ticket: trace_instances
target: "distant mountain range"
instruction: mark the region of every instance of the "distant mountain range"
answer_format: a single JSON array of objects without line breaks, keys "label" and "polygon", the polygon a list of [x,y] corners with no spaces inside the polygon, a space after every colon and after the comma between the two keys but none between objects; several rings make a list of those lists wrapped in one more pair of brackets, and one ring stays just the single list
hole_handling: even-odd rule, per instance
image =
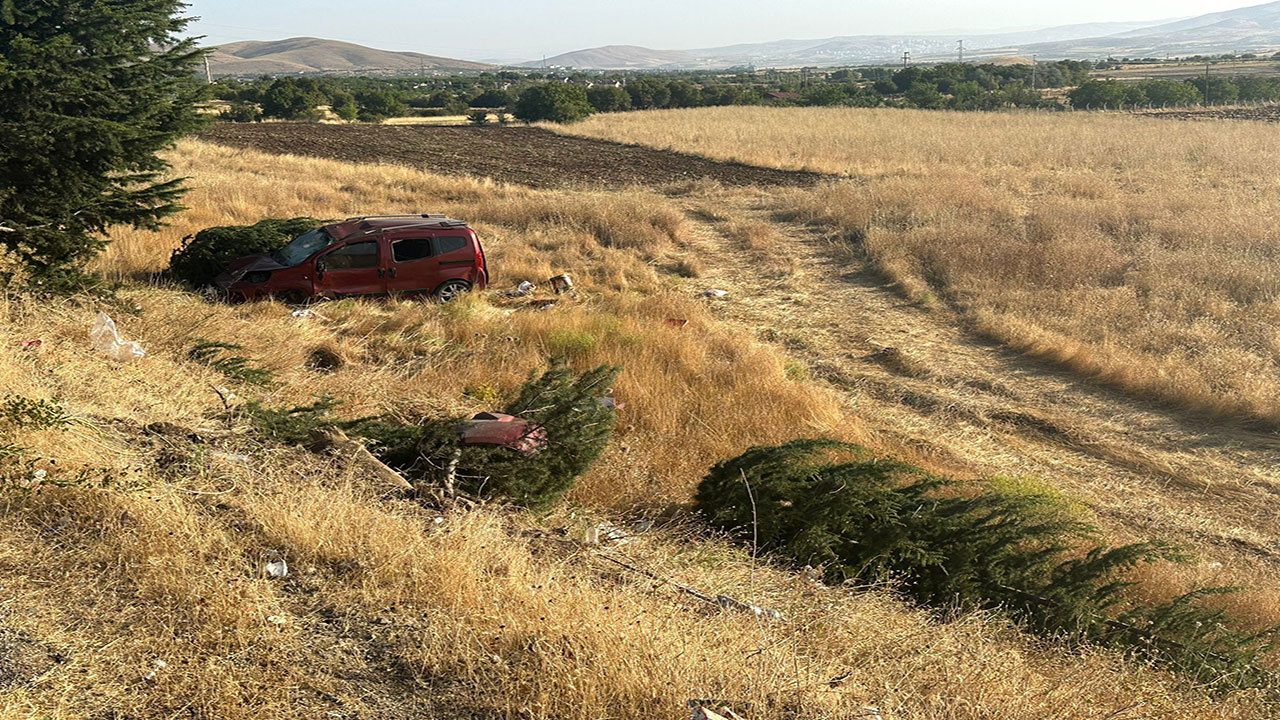
[{"label": "distant mountain range", "polygon": [[215,46],[209,57],[211,73],[216,76],[237,76],[297,74],[344,74],[361,75],[376,74],[445,73],[497,69],[494,65],[409,52],[384,51],[345,42],[306,37],[299,37],[276,41],[244,41]]},{"label": "distant mountain range", "polygon": [[1280,1],[1267,4],[1172,21],[1076,24],[1029,31],[977,34],[899,35],[855,35],[806,40],[786,40],[687,50],[657,50],[635,46],[609,46],[576,51],[541,60],[526,62],[523,67],[562,67],[609,70],[713,69],[740,66],[775,67],[821,66],[898,62],[906,51],[916,60],[928,62],[956,58],[962,39],[966,59],[980,59],[1011,55],[1039,55],[1045,58],[1098,58],[1110,56],[1135,57],[1280,50]]},{"label": "distant mountain range", "polygon": [[1080,58],[1105,54],[1120,57],[1141,57],[1182,56],[1236,52],[1273,52],[1280,48],[1280,1],[1266,4],[1204,15],[1127,32],[1097,37],[1033,44],[1019,49],[1024,53],[1036,53],[1049,57]]},{"label": "distant mountain range", "polygon": [[[805,40],[784,40],[688,50],[658,50],[632,45],[613,45],[581,50],[520,64],[527,68],[547,67],[604,70],[718,69],[745,66],[768,67],[832,66],[899,62],[907,52],[913,61],[936,62],[956,58],[962,40],[965,60],[988,60],[1001,57],[1038,55],[1041,59],[1181,56],[1238,52],[1270,53],[1280,49],[1280,2],[1266,4],[1171,21],[1078,24],[1017,32],[921,35],[854,35]],[[301,37],[275,41],[245,41],[216,46],[210,56],[210,69],[215,76],[237,75],[330,74],[362,75],[472,72],[497,69],[498,65],[406,52],[384,51],[340,41]]]}]

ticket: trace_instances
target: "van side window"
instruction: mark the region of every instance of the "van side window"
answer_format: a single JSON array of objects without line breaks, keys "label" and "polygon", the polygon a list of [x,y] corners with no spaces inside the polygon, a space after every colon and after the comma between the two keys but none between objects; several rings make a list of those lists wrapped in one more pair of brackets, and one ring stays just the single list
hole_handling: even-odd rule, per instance
[{"label": "van side window", "polygon": [[399,263],[412,261],[432,257],[431,238],[407,238],[392,242],[393,255],[395,262]]},{"label": "van side window", "polygon": [[334,270],[374,268],[379,266],[377,241],[367,241],[349,244],[330,253],[324,258],[328,269]]},{"label": "van side window", "polygon": [[460,236],[438,236],[436,239],[439,249],[439,255],[464,249],[470,245],[469,238]]}]

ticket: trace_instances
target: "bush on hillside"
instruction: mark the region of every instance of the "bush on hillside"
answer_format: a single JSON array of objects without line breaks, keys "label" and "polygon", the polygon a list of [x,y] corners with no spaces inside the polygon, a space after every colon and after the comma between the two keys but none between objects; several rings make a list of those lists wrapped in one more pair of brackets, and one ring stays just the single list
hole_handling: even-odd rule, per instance
[{"label": "bush on hillside", "polygon": [[171,255],[170,270],[174,277],[198,288],[210,285],[216,276],[222,272],[227,263],[240,257],[279,249],[296,237],[322,224],[321,221],[309,218],[267,219],[250,226],[225,226],[208,228],[184,239],[183,244]]},{"label": "bush on hillside", "polygon": [[241,123],[251,123],[260,122],[263,118],[263,113],[256,103],[249,102],[234,102],[220,115],[218,119],[223,121]]},{"label": "bush on hillside", "polygon": [[698,487],[696,505],[714,526],[732,532],[751,533],[761,548],[822,569],[829,583],[894,583],[917,602],[936,608],[1003,609],[1038,634],[1123,647],[1188,672],[1206,682],[1254,686],[1271,680],[1255,661],[1271,649],[1275,630],[1253,633],[1231,630],[1223,613],[1202,608],[1195,601],[1224,589],[1200,590],[1162,605],[1132,607],[1120,613],[1129,568],[1163,559],[1179,559],[1172,549],[1160,543],[1140,543],[1111,548],[1094,544],[1095,530],[1044,493],[1012,492],[979,483],[976,492],[902,462],[877,458],[863,448],[827,440],[799,440],[776,447],[755,447],[736,458],[716,465]]}]

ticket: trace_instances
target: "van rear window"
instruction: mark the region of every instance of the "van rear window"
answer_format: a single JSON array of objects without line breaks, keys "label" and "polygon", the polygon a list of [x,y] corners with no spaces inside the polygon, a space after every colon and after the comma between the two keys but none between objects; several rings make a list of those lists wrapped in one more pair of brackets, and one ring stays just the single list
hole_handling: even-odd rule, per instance
[{"label": "van rear window", "polygon": [[470,242],[469,237],[457,236],[441,236],[436,238],[439,249],[439,253],[443,254],[456,251],[461,250],[469,246]]},{"label": "van rear window", "polygon": [[396,263],[405,262],[427,258],[432,255],[431,240],[428,236],[427,238],[408,238],[392,242],[393,256]]}]

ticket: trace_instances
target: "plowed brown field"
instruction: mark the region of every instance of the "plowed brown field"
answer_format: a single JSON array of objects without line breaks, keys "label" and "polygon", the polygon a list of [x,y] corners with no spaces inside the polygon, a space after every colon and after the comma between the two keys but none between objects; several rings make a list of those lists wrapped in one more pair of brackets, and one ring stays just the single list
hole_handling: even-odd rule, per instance
[{"label": "plowed brown field", "polygon": [[669,151],[561,135],[538,128],[518,127],[411,127],[376,125],[338,125],[311,123],[279,123],[245,124],[217,123],[204,132],[201,138],[225,145],[275,153],[320,157],[360,163],[392,163],[443,174],[476,176],[537,187],[558,187],[580,185],[658,185],[706,178],[731,186],[809,186],[825,177],[819,174],[728,163]]}]

